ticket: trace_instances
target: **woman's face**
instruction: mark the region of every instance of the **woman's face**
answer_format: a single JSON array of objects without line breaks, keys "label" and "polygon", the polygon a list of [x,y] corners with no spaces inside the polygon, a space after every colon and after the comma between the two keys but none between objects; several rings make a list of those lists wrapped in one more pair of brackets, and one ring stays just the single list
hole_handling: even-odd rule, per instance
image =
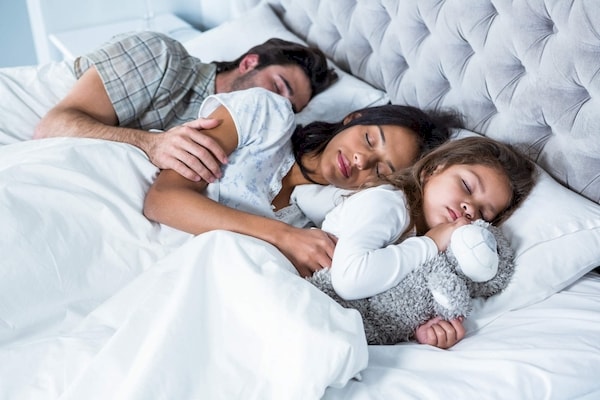
[{"label": "woman's face", "polygon": [[384,176],[413,164],[418,154],[418,144],[416,134],[410,129],[393,125],[356,125],[345,129],[332,138],[321,155],[318,167],[316,171],[318,176],[322,177],[323,183],[346,189],[356,189],[365,183],[378,180],[380,176]]},{"label": "woman's face", "polygon": [[451,222],[463,216],[470,220],[481,219],[492,221],[510,205],[512,193],[508,179],[504,173],[495,168],[479,164],[470,165],[460,164],[451,166],[434,173],[425,179],[423,190],[423,212],[427,228],[432,228],[442,223]]}]

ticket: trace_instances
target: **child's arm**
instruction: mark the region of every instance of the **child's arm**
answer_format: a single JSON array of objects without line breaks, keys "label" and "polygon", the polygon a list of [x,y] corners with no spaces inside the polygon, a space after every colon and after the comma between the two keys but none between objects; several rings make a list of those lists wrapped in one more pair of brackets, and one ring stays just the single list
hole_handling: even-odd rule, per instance
[{"label": "child's arm", "polygon": [[415,332],[415,339],[421,344],[427,344],[444,349],[450,348],[465,337],[465,329],[463,325],[463,318],[461,317],[449,321],[443,320],[439,317],[436,317],[431,320],[418,327]]},{"label": "child's arm", "polygon": [[331,275],[332,285],[339,296],[348,300],[369,297],[382,292],[396,285],[412,270],[437,254],[437,247],[432,239],[424,236],[406,239],[400,244],[393,244],[409,225],[409,216],[402,192],[381,187],[366,189],[349,197],[328,215],[323,225],[323,229],[336,235],[338,239],[332,260]]}]

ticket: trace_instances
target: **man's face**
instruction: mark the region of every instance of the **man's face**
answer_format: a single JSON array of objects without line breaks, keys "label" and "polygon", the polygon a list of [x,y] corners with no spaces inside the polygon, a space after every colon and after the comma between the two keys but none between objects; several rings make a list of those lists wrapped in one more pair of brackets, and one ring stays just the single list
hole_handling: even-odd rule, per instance
[{"label": "man's face", "polygon": [[311,97],[311,87],[309,79],[304,72],[302,68],[296,65],[270,65],[262,69],[248,68],[242,71],[240,75],[232,82],[231,90],[241,90],[256,87],[261,87],[285,97],[291,101],[294,111],[299,112],[307,105]]}]

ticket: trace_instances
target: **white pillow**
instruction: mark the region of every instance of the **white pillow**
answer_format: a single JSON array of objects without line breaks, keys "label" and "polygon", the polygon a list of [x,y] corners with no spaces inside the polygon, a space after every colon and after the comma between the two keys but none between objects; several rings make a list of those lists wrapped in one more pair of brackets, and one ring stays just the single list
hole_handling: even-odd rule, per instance
[{"label": "white pillow", "polygon": [[540,301],[562,290],[596,267],[600,265],[600,206],[556,182],[551,176],[539,168],[538,181],[527,199],[501,227],[515,249],[516,272],[507,288],[502,292],[484,301],[476,301],[472,315],[466,320],[467,330],[475,330],[488,323],[505,312],[521,308]]},{"label": "white pillow", "polygon": [[[254,46],[274,37],[304,44],[307,44],[286,28],[268,4],[260,4],[239,18],[229,21],[209,30],[194,38],[183,43],[190,54],[195,56],[206,62],[234,60]],[[296,117],[298,124],[305,124],[317,120],[322,121],[337,122],[344,118],[349,112],[365,107],[385,104],[390,101],[386,93],[341,70],[333,62],[329,61],[331,67],[335,69],[339,77],[338,81],[329,88],[313,98],[305,108]]]}]

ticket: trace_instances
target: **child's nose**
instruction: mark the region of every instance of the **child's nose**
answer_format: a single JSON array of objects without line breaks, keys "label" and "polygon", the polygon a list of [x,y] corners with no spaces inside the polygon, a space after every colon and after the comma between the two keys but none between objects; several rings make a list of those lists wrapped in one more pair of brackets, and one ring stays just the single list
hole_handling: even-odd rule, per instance
[{"label": "child's nose", "polygon": [[465,216],[468,220],[472,220],[473,218],[473,207],[468,203],[464,202],[461,207],[463,212],[463,216]]}]

